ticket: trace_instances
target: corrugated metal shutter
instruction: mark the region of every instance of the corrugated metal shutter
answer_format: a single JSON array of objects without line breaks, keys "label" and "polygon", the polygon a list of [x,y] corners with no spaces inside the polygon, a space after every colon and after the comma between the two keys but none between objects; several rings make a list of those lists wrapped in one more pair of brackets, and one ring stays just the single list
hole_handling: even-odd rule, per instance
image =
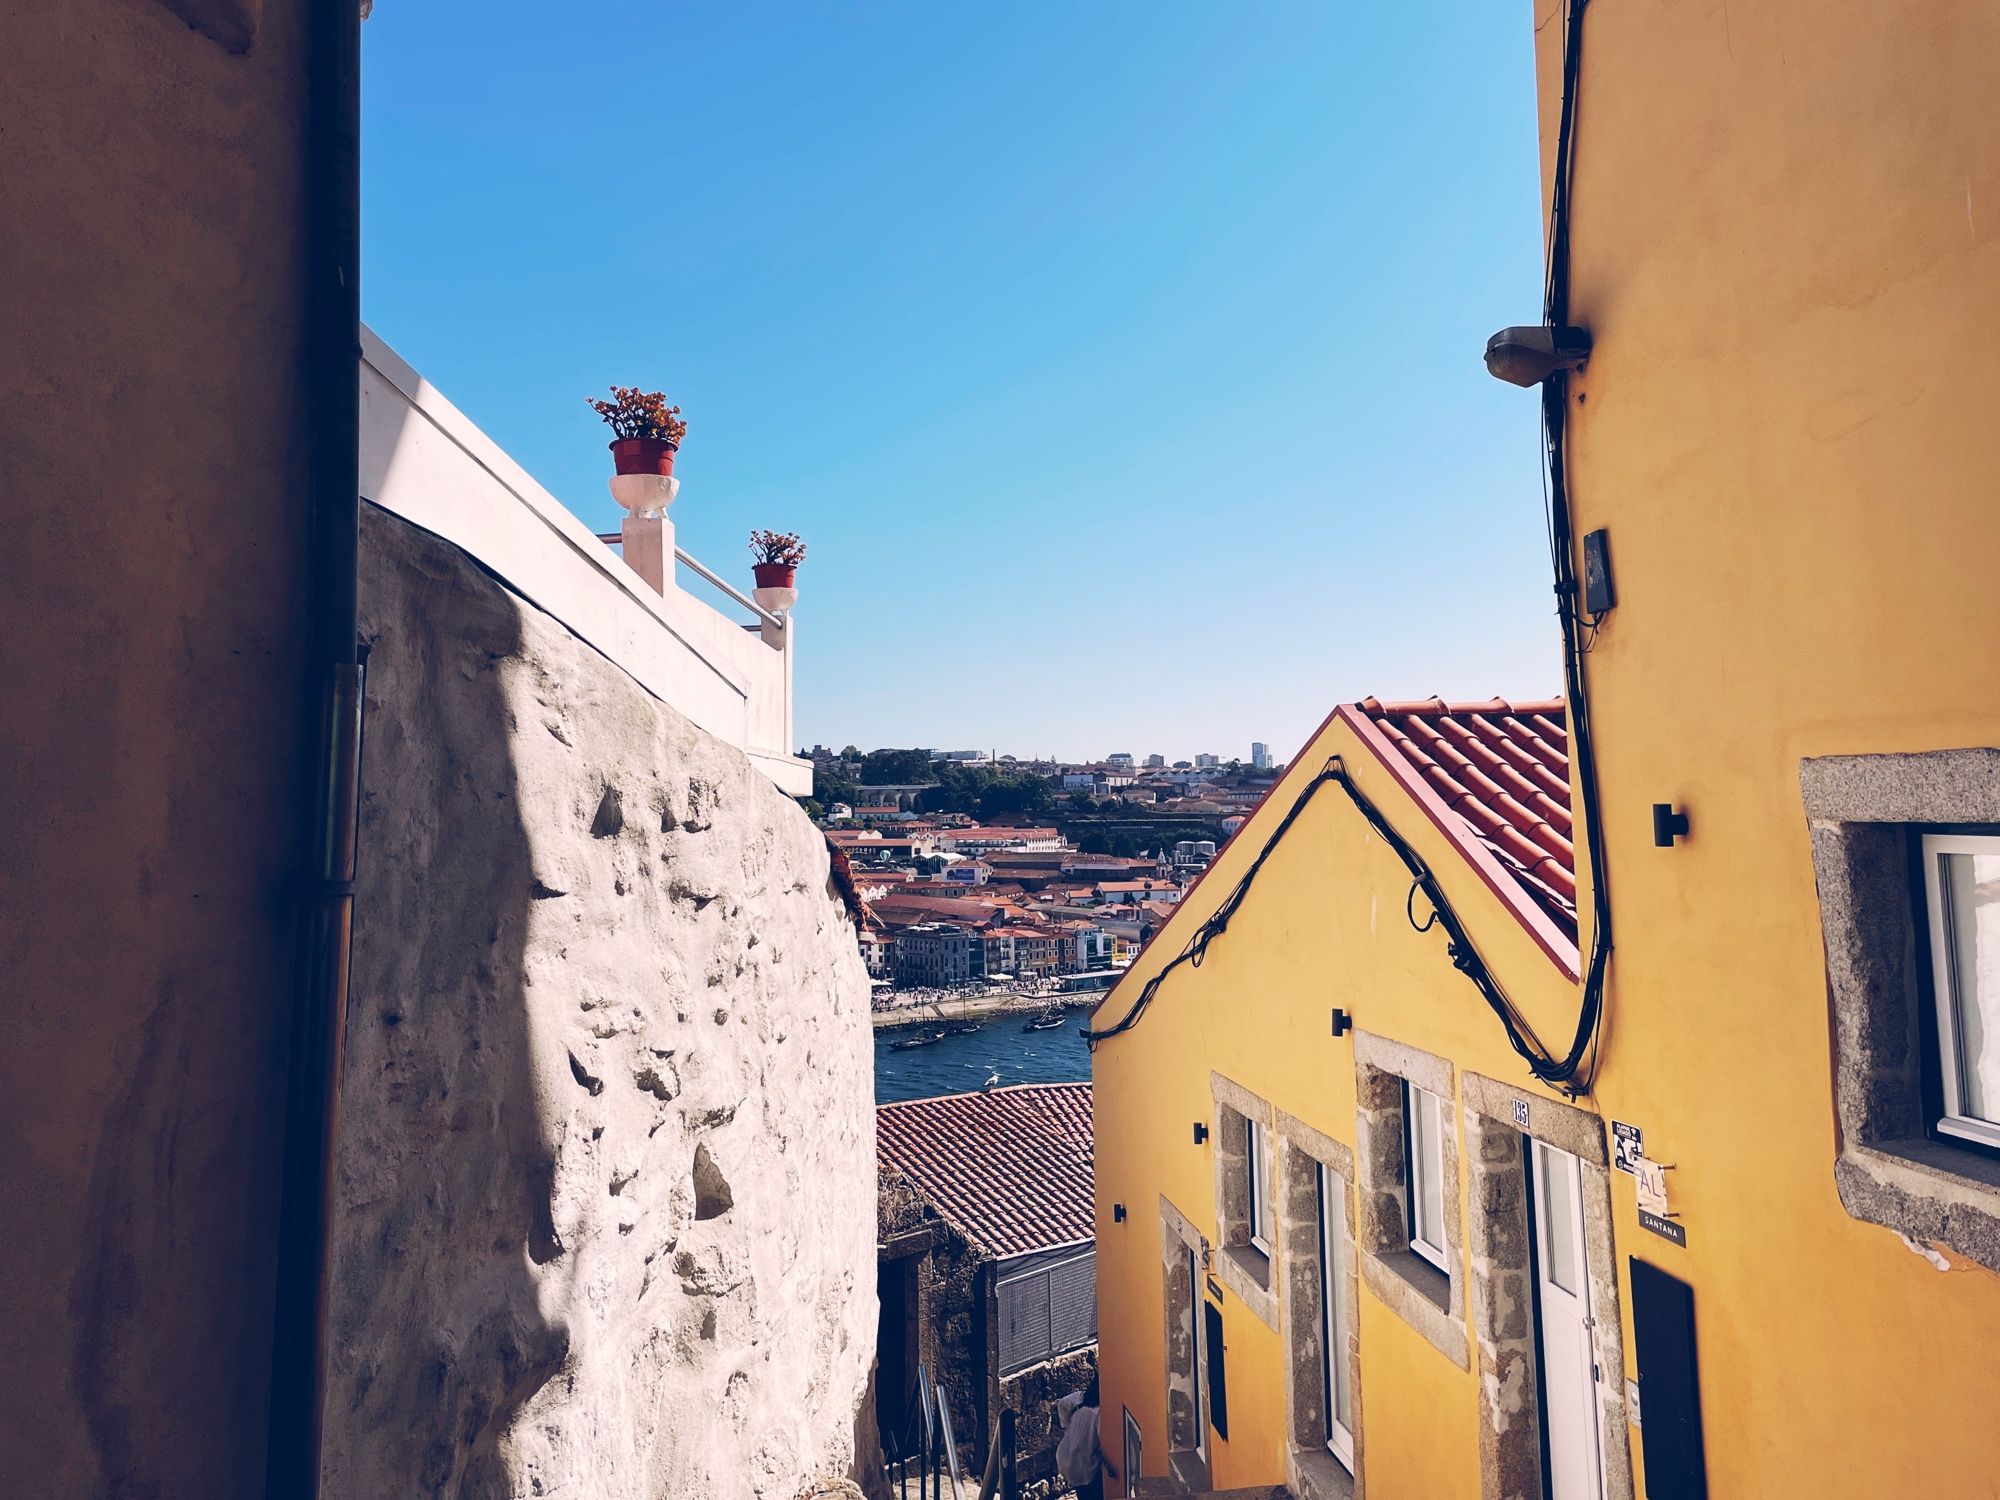
[{"label": "corrugated metal shutter", "polygon": [[1051,1333],[1050,1345],[1052,1352],[1061,1352],[1093,1342],[1096,1337],[1094,1251],[1050,1268],[1048,1273]]},{"label": "corrugated metal shutter", "polygon": [[1009,1371],[1039,1362],[1048,1356],[1050,1327],[1048,1275],[1042,1272],[1001,1284],[997,1290],[1001,1370]]}]

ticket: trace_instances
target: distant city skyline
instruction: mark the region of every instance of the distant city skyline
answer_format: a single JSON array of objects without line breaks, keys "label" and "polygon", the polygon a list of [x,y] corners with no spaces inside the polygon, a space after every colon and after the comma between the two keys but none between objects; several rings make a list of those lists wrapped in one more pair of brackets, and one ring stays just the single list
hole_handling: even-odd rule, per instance
[{"label": "distant city skyline", "polygon": [[866,754],[886,750],[919,750],[945,756],[975,754],[995,761],[1010,756],[1020,761],[1090,764],[1104,764],[1116,756],[1127,755],[1139,769],[1147,766],[1149,756],[1161,756],[1168,767],[1183,761],[1193,766],[1209,756],[1224,765],[1233,760],[1251,767],[1256,749],[1264,747],[1273,763],[1289,763],[1290,752],[1281,754],[1276,746],[1262,741],[1245,741],[1241,749],[1219,750],[1210,747],[1179,752],[1158,749],[1132,750],[1122,745],[1115,749],[1068,755],[1022,750],[1003,746],[982,748],[968,745],[866,743],[856,738],[833,741],[822,740],[802,742],[801,748],[823,747],[836,753],[850,745]]},{"label": "distant city skyline", "polygon": [[[1077,758],[1106,746],[1246,747],[1243,725],[1288,758],[1338,700],[1549,696],[1559,685],[1532,398],[1484,373],[1484,339],[1540,308],[1541,218],[1531,33],[1513,8],[1467,1],[1351,9],[1295,0],[1228,9],[1189,3],[1026,7],[615,5],[555,16],[516,0],[377,8],[364,31],[363,312],[371,327],[589,526],[612,529],[605,433],[583,401],[612,383],[663,388],[690,420],[673,517],[688,553],[746,585],[751,527],[802,533],[794,734],[804,742],[1003,743]],[[658,88],[605,87],[607,58],[645,58]]]}]

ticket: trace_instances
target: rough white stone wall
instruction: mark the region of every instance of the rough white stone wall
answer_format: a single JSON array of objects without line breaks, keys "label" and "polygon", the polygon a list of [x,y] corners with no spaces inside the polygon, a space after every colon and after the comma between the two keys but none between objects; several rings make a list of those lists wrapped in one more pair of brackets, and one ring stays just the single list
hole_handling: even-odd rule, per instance
[{"label": "rough white stone wall", "polygon": [[849,1472],[873,1354],[875,1319],[872,1065],[866,977],[816,829],[738,753],[704,734],[446,543],[368,506],[363,523],[363,625],[369,657],[361,870],[339,1168],[326,1437],[328,1497],[795,1497],[815,1478]]}]

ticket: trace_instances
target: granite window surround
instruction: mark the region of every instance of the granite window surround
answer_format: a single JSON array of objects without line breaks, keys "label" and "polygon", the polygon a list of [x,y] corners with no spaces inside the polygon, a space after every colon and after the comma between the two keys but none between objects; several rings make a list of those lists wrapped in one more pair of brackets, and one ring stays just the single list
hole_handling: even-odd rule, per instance
[{"label": "granite window surround", "polygon": [[1273,1150],[1273,1109],[1270,1103],[1220,1073],[1210,1073],[1215,1120],[1211,1130],[1218,1244],[1213,1260],[1218,1281],[1264,1323],[1275,1330],[1278,1326],[1277,1275],[1272,1257],[1252,1243],[1250,1217],[1252,1200],[1248,1121],[1258,1124],[1266,1150]]},{"label": "granite window surround", "polygon": [[[1351,1148],[1282,1110],[1276,1112],[1278,1231],[1282,1266],[1281,1337],[1286,1356],[1287,1443],[1286,1486],[1302,1500],[1358,1500],[1362,1495],[1362,1389],[1359,1348],[1359,1260],[1355,1238],[1355,1154]],[[1331,1352],[1347,1365],[1354,1463],[1351,1471],[1327,1448],[1327,1400],[1323,1345],[1327,1325],[1321,1287],[1319,1193],[1322,1167],[1329,1189],[1345,1194],[1347,1236],[1341,1255],[1344,1273],[1335,1294],[1344,1298],[1348,1348]]]},{"label": "granite window surround", "polygon": [[[1357,1098],[1357,1218],[1355,1230],[1362,1281],[1380,1300],[1460,1368],[1471,1368],[1465,1314],[1457,1107],[1453,1065],[1447,1059],[1357,1028],[1354,1033]],[[1441,1100],[1445,1257],[1449,1272],[1440,1271],[1410,1249],[1408,1135],[1405,1117],[1406,1082],[1435,1095]]]},{"label": "granite window surround", "polygon": [[1913,840],[1920,830],[2000,829],[2000,748],[1810,757],[1801,761],[1800,778],[1820,913],[1830,1011],[1836,1138],[1833,1168],[1839,1197],[1850,1217],[1894,1231],[1915,1247],[1936,1246],[2000,1272],[2000,1157],[1972,1145],[1936,1138],[1926,1084],[1928,1024],[1923,1012],[1934,1003],[1928,981],[1928,923],[1913,862]]}]

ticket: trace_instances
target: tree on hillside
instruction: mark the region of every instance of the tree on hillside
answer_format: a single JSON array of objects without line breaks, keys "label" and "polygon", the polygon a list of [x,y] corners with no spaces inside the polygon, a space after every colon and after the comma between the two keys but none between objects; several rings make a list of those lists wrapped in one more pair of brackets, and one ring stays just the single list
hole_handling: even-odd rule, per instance
[{"label": "tree on hillside", "polygon": [[865,785],[921,785],[934,783],[938,779],[935,767],[926,751],[919,749],[877,749],[862,756],[860,782]]}]

